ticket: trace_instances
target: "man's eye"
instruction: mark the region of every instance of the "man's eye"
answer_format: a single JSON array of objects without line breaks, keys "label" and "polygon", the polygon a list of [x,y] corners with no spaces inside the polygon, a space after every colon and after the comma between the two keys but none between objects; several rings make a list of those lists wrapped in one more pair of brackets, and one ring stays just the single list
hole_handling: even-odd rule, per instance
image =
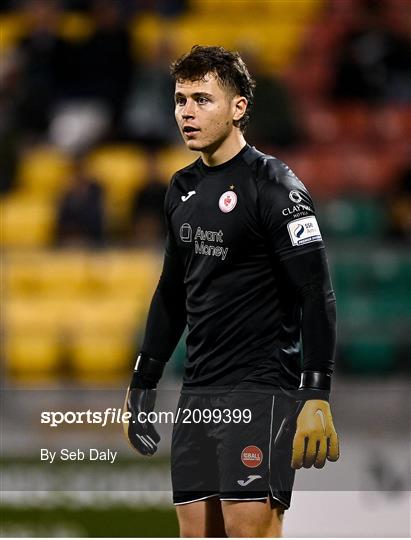
[{"label": "man's eye", "polygon": [[184,105],[185,101],[183,98],[177,98],[176,101],[176,105]]},{"label": "man's eye", "polygon": [[204,104],[208,102],[209,100],[205,97],[199,97],[197,100],[198,103],[200,104]]}]

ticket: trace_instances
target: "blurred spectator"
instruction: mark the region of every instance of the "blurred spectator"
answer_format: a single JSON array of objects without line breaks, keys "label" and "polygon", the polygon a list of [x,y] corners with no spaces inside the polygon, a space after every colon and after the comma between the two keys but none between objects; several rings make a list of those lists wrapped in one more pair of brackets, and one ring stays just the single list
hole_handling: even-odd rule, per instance
[{"label": "blurred spectator", "polygon": [[251,113],[250,123],[247,129],[247,138],[255,145],[267,146],[271,145],[282,146],[289,146],[295,144],[298,139],[298,132],[296,119],[290,98],[286,88],[281,81],[273,75],[263,74],[256,73],[255,78],[256,84],[254,106]]},{"label": "blurred spectator", "polygon": [[14,10],[14,11],[20,7],[20,0],[2,0],[1,4],[0,5],[0,12],[5,12]]},{"label": "blurred spectator", "polygon": [[[359,7],[356,27],[351,30],[342,42],[337,62],[334,95],[337,99],[351,100],[357,99],[369,102],[411,102],[411,41],[407,28],[411,15],[411,4],[407,2],[383,2],[374,0],[363,3],[363,10]],[[398,18],[398,13],[403,14]]]},{"label": "blurred spectator", "polygon": [[60,246],[73,246],[102,247],[105,241],[104,206],[104,191],[100,184],[85,175],[81,163],[77,163],[68,188],[63,195],[60,201],[58,210],[56,234],[56,243]]},{"label": "blurred spectator", "polygon": [[92,19],[96,26],[94,33],[89,37],[83,45],[83,69],[81,83],[81,96],[99,100],[108,106],[115,118],[120,114],[124,99],[127,94],[132,68],[132,63],[129,34],[121,18],[119,3],[111,0],[95,0],[93,4]]},{"label": "blurred spectator", "polygon": [[25,9],[28,26],[28,34],[21,42],[19,48],[23,63],[22,95],[20,110],[26,129],[35,133],[43,133],[48,125],[53,104],[64,88],[65,92],[69,86],[69,81],[77,78],[76,64],[74,57],[74,49],[58,35],[58,27],[60,15],[58,3],[47,0],[29,0],[25,5]]},{"label": "blurred spectator", "polygon": [[85,151],[99,141],[108,132],[110,125],[110,114],[108,108],[102,103],[96,100],[78,99],[60,102],[54,109],[53,117],[50,123],[49,134],[50,142],[64,151],[68,153],[77,154]]},{"label": "blurred spectator", "polygon": [[292,101],[286,85],[275,74],[262,71],[257,53],[248,42],[240,43],[238,47],[256,83],[254,102],[251,112],[249,125],[247,129],[247,138],[251,144],[265,147],[276,146],[286,146],[293,145],[298,139],[297,123]]},{"label": "blurred spectator", "polygon": [[78,153],[97,142],[109,132],[110,126],[115,126],[121,113],[128,90],[132,65],[129,36],[121,18],[119,4],[108,0],[93,0],[92,19],[96,27],[91,36],[76,46],[76,63],[77,77],[68,81],[53,112],[49,135],[52,142],[68,152]]},{"label": "blurred spectator", "polygon": [[155,159],[152,159],[150,176],[146,185],[137,191],[134,197],[132,208],[132,214],[134,238],[135,244],[143,246],[158,245],[163,242],[165,237],[164,206],[164,201],[167,188],[164,183],[159,180]]},{"label": "blurred spectator", "polygon": [[169,70],[172,54],[170,43],[165,39],[158,43],[150,55],[145,56],[135,71],[131,90],[126,103],[124,118],[124,126],[129,136],[149,145],[159,145],[177,141],[178,135],[173,114],[174,106],[173,100],[174,84],[170,76]]},{"label": "blurred spectator", "polygon": [[21,73],[19,63],[16,52],[10,52],[7,54],[3,54],[0,69],[0,193],[5,193],[13,187],[17,168],[18,156],[18,140],[21,133],[21,128],[18,121],[17,108],[21,85]]},{"label": "blurred spectator", "polygon": [[177,16],[182,14],[186,11],[188,2],[185,0],[140,0],[135,2],[135,9],[141,12],[152,11],[157,13],[161,16],[168,17],[172,17]]},{"label": "blurred spectator", "polygon": [[391,198],[389,202],[389,218],[390,220],[389,233],[392,238],[411,245],[411,163],[400,175],[398,186],[396,191]]}]

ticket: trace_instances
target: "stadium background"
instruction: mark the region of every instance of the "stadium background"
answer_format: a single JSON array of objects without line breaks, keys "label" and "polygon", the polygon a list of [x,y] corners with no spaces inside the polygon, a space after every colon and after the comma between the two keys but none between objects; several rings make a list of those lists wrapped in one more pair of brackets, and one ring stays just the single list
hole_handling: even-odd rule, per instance
[{"label": "stadium background", "polygon": [[[2,536],[174,536],[178,531],[166,484],[169,431],[165,430],[159,458],[149,461],[134,457],[123,441],[118,425],[106,430],[44,429],[39,425],[39,410],[101,409],[120,405],[140,341],[149,302],[160,272],[163,239],[162,200],[171,174],[195,158],[182,147],[173,120],[173,86],[167,74],[170,61],[196,43],[221,45],[241,51],[257,81],[255,112],[246,140],[286,161],[312,192],[327,246],[337,298],[339,319],[338,358],[334,397],[335,422],[342,436],[343,454],[357,465],[347,476],[315,488],[307,470],[285,526],[289,535],[409,535],[410,420],[411,296],[411,3],[407,0],[366,1],[340,0],[203,1],[189,0],[64,0],[5,1],[1,10],[0,146],[2,273]],[[82,488],[73,486],[59,468],[39,462],[39,449],[43,444],[57,447],[82,445],[118,448],[121,459],[112,485],[96,488],[97,468],[84,467]],[[166,407],[176,397],[185,351],[181,342],[162,382]],[[327,505],[326,517],[314,509]],[[350,509],[350,521],[340,510]]]}]

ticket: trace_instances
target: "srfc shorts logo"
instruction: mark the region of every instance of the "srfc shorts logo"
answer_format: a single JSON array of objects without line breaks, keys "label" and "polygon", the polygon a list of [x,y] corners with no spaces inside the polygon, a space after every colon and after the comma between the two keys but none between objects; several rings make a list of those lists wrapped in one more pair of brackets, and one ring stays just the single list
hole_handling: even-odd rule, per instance
[{"label": "srfc shorts logo", "polygon": [[258,467],[262,463],[263,459],[263,453],[257,446],[251,445],[244,448],[241,453],[241,460],[243,464],[247,467],[252,468]]}]

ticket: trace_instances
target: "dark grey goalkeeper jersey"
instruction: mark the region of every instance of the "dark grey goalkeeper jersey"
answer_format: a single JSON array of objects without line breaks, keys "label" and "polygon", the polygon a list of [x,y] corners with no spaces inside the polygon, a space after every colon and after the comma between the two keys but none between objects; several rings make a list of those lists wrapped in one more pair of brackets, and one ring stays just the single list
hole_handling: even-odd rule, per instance
[{"label": "dark grey goalkeeper jersey", "polygon": [[[163,275],[162,279],[170,291],[162,293],[162,297],[173,298],[172,288],[179,292],[173,302],[184,302],[186,320],[188,325],[187,354],[183,387],[230,387],[237,385],[297,388],[301,371],[301,304],[294,286],[287,276],[286,263],[293,257],[305,264],[303,254],[324,249],[312,201],[304,185],[283,162],[246,145],[233,159],[219,166],[207,167],[201,159],[174,174],[166,197],[165,208],[169,230],[163,274],[173,272],[172,281]],[[182,309],[168,306],[165,310],[169,319],[163,338],[163,352],[155,344],[150,348],[147,335],[143,349],[157,357],[172,351],[181,332]],[[310,268],[302,268],[303,273],[310,273]]]}]

